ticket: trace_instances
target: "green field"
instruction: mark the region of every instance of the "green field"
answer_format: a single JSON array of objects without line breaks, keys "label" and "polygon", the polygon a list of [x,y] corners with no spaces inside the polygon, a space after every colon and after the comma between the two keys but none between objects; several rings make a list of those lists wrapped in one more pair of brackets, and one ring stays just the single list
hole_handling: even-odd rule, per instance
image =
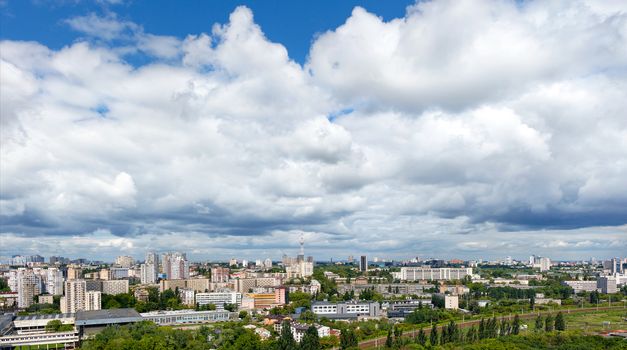
[{"label": "green field", "polygon": [[565,317],[568,329],[581,329],[587,332],[598,332],[606,330],[611,330],[622,329],[627,330],[627,309],[622,310],[606,311],[577,314],[565,314]]}]

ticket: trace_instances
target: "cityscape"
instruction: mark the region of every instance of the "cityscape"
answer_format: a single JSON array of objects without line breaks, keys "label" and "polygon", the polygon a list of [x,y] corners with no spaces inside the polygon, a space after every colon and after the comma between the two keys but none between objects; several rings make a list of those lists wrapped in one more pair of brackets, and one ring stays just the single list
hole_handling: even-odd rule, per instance
[{"label": "cityscape", "polygon": [[340,1],[236,0],[0,0],[0,350],[572,350],[627,350],[627,0],[344,0]]}]

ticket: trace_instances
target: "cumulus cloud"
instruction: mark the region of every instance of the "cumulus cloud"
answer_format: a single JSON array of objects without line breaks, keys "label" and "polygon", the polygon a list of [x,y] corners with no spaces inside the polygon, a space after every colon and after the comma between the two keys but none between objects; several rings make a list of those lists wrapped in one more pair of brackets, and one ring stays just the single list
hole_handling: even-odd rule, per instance
[{"label": "cumulus cloud", "polygon": [[[326,257],[362,252],[384,256],[475,256],[482,253],[547,254],[558,247],[563,257],[623,252],[627,209],[627,120],[623,117],[627,106],[627,11],[619,5],[578,1],[552,3],[485,1],[468,4],[451,1],[436,1],[411,5],[405,17],[386,22],[358,7],[342,26],[316,37],[305,65],[292,61],[286,48],[267,39],[248,8],[238,6],[225,24],[216,24],[210,33],[193,33],[183,39],[148,34],[138,25],[109,13],[104,17],[93,14],[68,20],[68,25],[90,37],[55,51],[35,42],[1,41],[0,46],[2,129],[0,173],[0,221],[4,255],[25,251],[62,252],[56,241],[73,236],[69,252],[79,252],[91,242],[99,249],[94,255],[111,256],[122,250],[139,255],[146,249],[180,248],[198,257],[225,258],[237,254],[275,256],[296,246],[299,233],[305,231],[309,252]],[[129,52],[142,52],[154,59],[139,67],[125,62]]]}]

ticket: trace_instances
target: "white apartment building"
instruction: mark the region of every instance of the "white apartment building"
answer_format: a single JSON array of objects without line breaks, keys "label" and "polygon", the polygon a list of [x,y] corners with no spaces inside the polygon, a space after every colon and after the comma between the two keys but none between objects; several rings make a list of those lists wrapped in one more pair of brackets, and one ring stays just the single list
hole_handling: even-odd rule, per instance
[{"label": "white apartment building", "polygon": [[380,315],[380,308],[378,302],[352,302],[340,303],[318,302],[313,302],[311,308],[313,313],[321,317],[326,317],[330,319],[337,318],[354,318],[362,316],[376,317]]},{"label": "white apartment building", "polygon": [[189,278],[189,264],[184,253],[174,252],[176,253],[167,253],[163,255],[163,273],[165,273],[168,279],[185,279]]},{"label": "white apartment building", "polygon": [[53,295],[63,295],[63,288],[64,280],[63,276],[62,271],[57,268],[49,268],[46,273],[46,293]]},{"label": "white apartment building", "polygon": [[187,288],[183,288],[185,289],[179,289],[179,296],[181,300],[181,303],[185,305],[191,306],[195,305],[195,292],[193,289]]},{"label": "white apartment building", "polygon": [[540,264],[539,262],[541,272],[545,271],[549,271],[551,267],[551,261],[550,259],[546,257],[542,257],[541,259],[540,257]]},{"label": "white apartment building", "polygon": [[85,300],[84,307],[85,307],[84,311],[88,311],[99,310],[101,309],[101,295],[102,293],[98,291],[89,291],[85,293]]},{"label": "white apartment building", "polygon": [[65,296],[61,298],[61,313],[75,313],[79,311],[85,310],[86,292],[86,284],[85,280],[79,280],[69,280],[65,282]]},{"label": "white apartment building", "polygon": [[615,277],[611,276],[602,276],[604,277],[599,277],[597,281],[597,288],[601,290],[601,293],[608,294],[617,293],[618,290],[617,285],[617,281]]},{"label": "white apartment building", "polygon": [[223,309],[225,304],[236,304],[239,308],[242,303],[242,294],[235,292],[213,292],[209,293],[196,293],[196,303],[200,305],[214,304],[219,309]]},{"label": "white apartment building", "polygon": [[472,268],[441,268],[419,267],[402,267],[400,273],[400,279],[406,281],[429,280],[459,280],[463,279],[467,276],[472,276]]}]

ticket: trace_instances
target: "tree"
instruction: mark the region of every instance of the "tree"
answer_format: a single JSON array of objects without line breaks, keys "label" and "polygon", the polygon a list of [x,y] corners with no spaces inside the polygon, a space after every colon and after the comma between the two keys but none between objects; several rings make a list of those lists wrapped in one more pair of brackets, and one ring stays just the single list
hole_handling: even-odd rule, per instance
[{"label": "tree", "polygon": [[438,333],[437,326],[434,324],[432,327],[430,334],[430,342],[431,346],[434,346],[438,345]]},{"label": "tree", "polygon": [[278,350],[290,350],[295,349],[297,345],[294,339],[289,321],[287,320],[283,322],[279,339],[278,338],[277,346]]},{"label": "tree", "polygon": [[544,323],[542,318],[543,317],[539,315],[535,320],[535,332],[540,332],[544,327],[543,328]]},{"label": "tree", "polygon": [[393,344],[392,333],[392,329],[388,329],[387,337],[386,338],[385,347],[388,348],[392,348]]},{"label": "tree", "polygon": [[589,300],[591,304],[597,304],[599,301],[599,295],[598,291],[594,291],[590,293]]},{"label": "tree", "polygon": [[554,324],[554,320],[552,315],[548,315],[545,320],[545,330],[546,332],[550,332],[553,331]]},{"label": "tree", "polygon": [[359,346],[358,345],[357,337],[350,328],[343,331],[342,332],[340,336],[340,349],[344,350],[348,349]]},{"label": "tree", "polygon": [[448,338],[449,342],[455,342],[459,341],[459,331],[458,327],[455,322],[452,319],[447,326],[448,330],[447,332],[448,334]]},{"label": "tree", "polygon": [[299,349],[304,350],[317,350],[321,348],[320,341],[317,329],[313,324],[307,330],[302,339]]},{"label": "tree", "polygon": [[520,331],[520,319],[518,314],[516,314],[512,323],[512,327],[511,334],[516,335],[518,335]]},{"label": "tree", "polygon": [[484,319],[482,318],[479,324],[478,333],[479,333],[478,336],[479,339],[485,339],[487,336],[486,327]]},{"label": "tree", "polygon": [[419,330],[416,340],[416,343],[421,344],[419,345],[425,346],[427,340],[426,335],[422,327]]},{"label": "tree", "polygon": [[566,324],[562,312],[558,312],[558,313],[555,319],[555,330],[559,331],[563,331],[566,330]]}]

